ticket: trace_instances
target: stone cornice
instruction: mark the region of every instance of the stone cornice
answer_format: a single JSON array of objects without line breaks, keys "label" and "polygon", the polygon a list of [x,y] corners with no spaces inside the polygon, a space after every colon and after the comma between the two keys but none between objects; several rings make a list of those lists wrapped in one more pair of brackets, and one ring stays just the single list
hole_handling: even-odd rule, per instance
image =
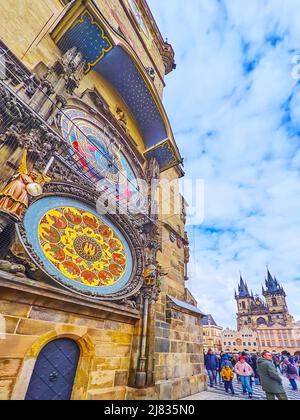
[{"label": "stone cornice", "polygon": [[111,302],[100,302],[87,298],[82,299],[71,293],[65,290],[33,280],[24,277],[20,277],[1,271],[0,272],[0,294],[2,299],[14,302],[22,303],[41,307],[45,307],[56,310],[87,316],[93,318],[100,318],[124,322],[124,320],[133,324],[141,318],[138,310],[124,306]]}]

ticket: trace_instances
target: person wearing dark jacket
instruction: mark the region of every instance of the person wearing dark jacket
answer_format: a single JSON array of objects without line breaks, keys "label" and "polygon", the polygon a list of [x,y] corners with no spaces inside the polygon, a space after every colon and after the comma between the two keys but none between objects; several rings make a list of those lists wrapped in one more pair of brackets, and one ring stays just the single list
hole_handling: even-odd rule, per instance
[{"label": "person wearing dark jacket", "polygon": [[278,400],[288,400],[287,395],[283,387],[281,378],[277,372],[272,359],[272,354],[266,351],[262,353],[262,358],[258,359],[257,364],[257,368],[259,376],[261,381],[262,387],[266,394],[268,400],[275,400],[277,396]]},{"label": "person wearing dark jacket", "polygon": [[216,384],[217,378],[217,372],[220,367],[220,364],[218,359],[211,349],[209,349],[207,354],[205,356],[205,367],[207,371],[210,383],[210,387],[212,387]]}]

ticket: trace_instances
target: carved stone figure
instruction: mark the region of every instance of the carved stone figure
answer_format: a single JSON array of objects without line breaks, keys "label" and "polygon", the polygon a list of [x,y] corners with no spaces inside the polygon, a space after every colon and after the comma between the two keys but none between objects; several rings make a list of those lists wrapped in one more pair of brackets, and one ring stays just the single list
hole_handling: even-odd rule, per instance
[{"label": "carved stone figure", "polygon": [[16,174],[0,193],[0,209],[12,214],[20,218],[28,207],[29,203],[29,195],[36,196],[41,195],[43,185],[51,179],[42,174],[40,175],[34,171],[28,173],[27,166],[27,153],[25,149],[23,155],[22,162]]},{"label": "carved stone figure", "polygon": [[0,209],[13,214],[18,217],[22,216],[24,212],[28,207],[29,202],[28,193],[26,188],[30,183],[34,183],[34,179],[30,176],[25,173],[19,172],[13,176],[11,180],[8,184],[0,193]]},{"label": "carved stone figure", "polygon": [[185,232],[185,236],[184,251],[184,260],[186,264],[188,264],[190,260],[190,253],[189,240],[187,232]]},{"label": "carved stone figure", "polygon": [[4,260],[0,260],[0,270],[5,271],[9,273],[15,274],[20,277],[24,277],[25,275],[25,268],[24,266],[20,264],[16,264],[12,262]]},{"label": "carved stone figure", "polygon": [[78,48],[74,47],[70,49],[64,54],[64,55],[62,59],[62,64],[66,67],[68,67],[76,55],[77,51],[77,49]]},{"label": "carved stone figure", "polygon": [[121,126],[126,130],[127,130],[127,120],[126,115],[123,110],[119,107],[117,107],[116,112],[116,117]]},{"label": "carved stone figure", "polygon": [[153,179],[157,180],[160,179],[160,168],[158,163],[156,159],[155,158],[151,158],[148,163],[147,173],[147,177],[150,183]]}]

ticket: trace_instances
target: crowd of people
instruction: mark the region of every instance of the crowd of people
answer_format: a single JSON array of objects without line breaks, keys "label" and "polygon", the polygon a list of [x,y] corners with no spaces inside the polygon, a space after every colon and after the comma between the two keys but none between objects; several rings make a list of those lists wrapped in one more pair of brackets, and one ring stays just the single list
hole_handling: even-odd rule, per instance
[{"label": "crowd of people", "polygon": [[248,395],[249,399],[253,399],[253,384],[260,385],[266,394],[267,400],[287,400],[288,398],[283,385],[282,375],[287,377],[293,390],[297,392],[298,388],[297,381],[300,377],[300,355],[294,356],[287,353],[285,355],[279,354],[272,354],[266,350],[262,354],[258,353],[254,354],[245,353],[234,354],[226,353],[216,354],[210,349],[205,356],[205,366],[208,376],[209,386],[213,387],[218,384],[224,384],[225,392],[235,395],[234,382],[235,374],[238,381],[242,384],[243,394]]}]

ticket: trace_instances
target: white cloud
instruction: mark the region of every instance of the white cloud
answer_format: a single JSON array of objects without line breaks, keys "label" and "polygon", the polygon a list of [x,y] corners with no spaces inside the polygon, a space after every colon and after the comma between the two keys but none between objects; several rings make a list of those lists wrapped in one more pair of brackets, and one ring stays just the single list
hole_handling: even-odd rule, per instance
[{"label": "white cloud", "polygon": [[300,30],[299,21],[300,5],[298,0],[252,0],[247,2],[239,0],[171,0],[148,0],[149,4],[163,33],[175,47],[178,69],[166,78],[165,101],[178,143],[186,160],[185,169],[188,177],[203,178],[206,184],[205,201],[205,221],[203,226],[190,229],[192,260],[189,286],[198,298],[200,307],[206,312],[211,312],[219,324],[235,326],[235,305],[233,294],[241,269],[255,293],[260,293],[265,274],[265,265],[269,264],[271,269],[286,289],[291,312],[300,317],[299,293],[300,289],[300,88],[292,77],[292,56],[300,51]]}]

